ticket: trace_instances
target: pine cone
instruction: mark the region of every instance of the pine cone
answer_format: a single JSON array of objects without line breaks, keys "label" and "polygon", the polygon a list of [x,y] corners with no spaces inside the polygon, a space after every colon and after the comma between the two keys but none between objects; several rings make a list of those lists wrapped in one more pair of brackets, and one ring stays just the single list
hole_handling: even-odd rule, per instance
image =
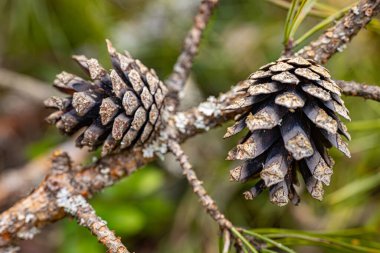
[{"label": "pine cone", "polygon": [[51,124],[55,124],[57,128],[70,136],[82,128],[86,128],[76,140],[76,144],[80,147],[87,146],[94,150],[103,144],[102,151],[102,156],[124,149],[143,144],[153,137],[161,122],[160,115],[164,109],[163,102],[167,90],[154,71],[147,68],[138,60],[134,60],[126,51],[124,55],[115,51],[111,43],[107,41],[108,50],[112,61],[113,68],[109,73],[100,65],[96,59],[88,59],[84,56],[73,56],[74,59],[90,77],[93,81],[87,81],[77,76],[64,72],[58,75],[54,83],[55,88],[71,96],[65,98],[57,97],[51,97],[45,101],[45,106],[58,110],[47,117],[47,121]]},{"label": "pine cone", "polygon": [[296,170],[300,172],[311,196],[319,200],[323,198],[323,184],[329,185],[334,163],[331,157],[327,154],[327,149],[334,146],[350,158],[350,154],[347,145],[342,139],[340,135],[350,139],[346,126],[339,119],[337,114],[349,120],[348,111],[340,97],[340,89],[332,79],[328,71],[323,67],[310,60],[298,57],[294,58],[282,58],[266,65],[238,85],[236,89],[243,97],[235,101],[227,109],[234,110],[244,107],[249,107],[249,111],[239,116],[234,125],[228,128],[225,137],[229,137],[248,127],[249,133],[228,154],[227,160],[245,160],[242,165],[230,171],[231,180],[246,182],[249,179],[258,179],[257,184],[243,195],[248,199],[252,199],[262,192],[265,188],[269,188],[270,201],[280,206],[286,205],[291,200],[294,204],[298,204],[299,198],[293,186],[298,184]]}]

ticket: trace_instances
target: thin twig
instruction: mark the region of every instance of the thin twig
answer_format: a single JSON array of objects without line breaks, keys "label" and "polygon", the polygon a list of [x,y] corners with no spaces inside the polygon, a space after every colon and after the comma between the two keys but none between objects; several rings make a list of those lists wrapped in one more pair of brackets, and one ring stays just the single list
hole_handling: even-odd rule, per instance
[{"label": "thin twig", "polygon": [[106,226],[106,222],[97,216],[96,216],[95,211],[92,207],[81,194],[81,192],[78,192],[77,186],[73,176],[74,176],[70,159],[66,153],[58,153],[55,154],[52,162],[54,166],[52,171],[47,180],[46,189],[53,197],[59,209],[63,208],[65,213],[70,215],[76,218],[79,224],[89,229],[97,237],[98,241],[107,247],[110,253],[130,253],[122,243],[120,239]]},{"label": "thin twig", "polygon": [[216,203],[203,186],[203,182],[199,180],[189,161],[188,156],[184,152],[178,142],[174,140],[169,140],[169,147],[170,151],[174,154],[179,163],[182,169],[182,173],[186,176],[187,180],[192,188],[193,188],[193,192],[197,195],[200,202],[202,206],[210,216],[220,227],[222,231],[226,229],[229,234],[233,236],[235,240],[241,240],[244,248],[245,247],[253,253],[258,253],[254,246],[245,238],[243,234],[239,231],[240,229],[235,227],[220,211]]},{"label": "thin twig", "polygon": [[380,102],[380,86],[378,86],[362,84],[352,81],[348,81],[336,80],[336,82],[340,87],[345,95],[350,96],[355,96],[362,97],[368,99],[374,100]]},{"label": "thin twig", "polygon": [[380,0],[361,0],[358,4],[351,9],[345,16],[332,27],[327,30],[317,39],[306,46],[296,53],[297,55],[313,59],[319,63],[325,64],[331,56],[337,52],[340,52],[344,50],[346,46],[356,34],[370,22],[372,18],[380,12]]},{"label": "thin twig", "polygon": [[202,1],[199,7],[198,12],[194,18],[194,22],[192,27],[189,31],[184,41],[183,47],[182,51],[177,60],[174,66],[172,74],[168,78],[165,83],[166,83],[174,98],[179,95],[177,94],[182,90],[189,75],[191,70],[194,58],[198,52],[200,41],[203,33],[206,27],[212,13],[220,0],[202,0]]},{"label": "thin twig", "polygon": [[88,203],[84,197],[80,195],[71,195],[67,189],[63,188],[58,191],[57,195],[57,199],[59,206],[63,207],[67,213],[75,217],[79,225],[85,227],[91,231],[97,238],[100,243],[107,247],[109,253],[130,253],[125,246],[124,246],[119,238],[115,236],[114,232],[109,229],[106,222],[96,215],[95,211],[92,206]]},{"label": "thin twig", "polygon": [[183,151],[179,144],[173,140],[169,140],[169,147],[172,153],[173,153],[180,164],[182,169],[182,172],[186,177],[194,192],[198,197],[202,205],[205,209],[208,214],[213,218],[222,229],[231,229],[232,223],[227,219],[225,217],[220,211],[214,200],[208,194],[206,190],[203,186],[203,182],[199,180],[189,161],[188,157]]}]

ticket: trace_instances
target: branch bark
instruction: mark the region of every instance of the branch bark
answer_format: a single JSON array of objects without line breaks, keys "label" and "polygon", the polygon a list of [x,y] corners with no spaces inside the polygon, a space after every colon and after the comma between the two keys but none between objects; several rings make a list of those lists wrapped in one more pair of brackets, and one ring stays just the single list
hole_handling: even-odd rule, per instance
[{"label": "branch bark", "polygon": [[27,164],[19,168],[12,168],[7,170],[0,175],[0,207],[4,207],[5,204],[10,202],[19,198],[26,193],[31,191],[34,187],[38,185],[41,181],[50,171],[50,165],[51,156],[54,150],[58,150],[65,152],[69,154],[72,160],[76,161],[77,163],[81,163],[88,155],[88,151],[84,149],[79,150],[76,146],[72,138],[66,142],[59,145],[52,150],[41,156],[36,158]]},{"label": "branch bark", "polygon": [[179,92],[182,90],[189,75],[191,70],[194,58],[197,54],[199,49],[200,42],[204,31],[211,16],[213,11],[216,7],[219,1],[220,0],[202,0],[202,1],[199,7],[198,12],[194,18],[194,22],[185,39],[183,44],[183,48],[181,53],[178,58],[174,66],[172,74],[168,78],[165,82],[172,94],[169,95],[177,97]]},{"label": "branch bark", "polygon": [[348,81],[336,80],[336,82],[340,87],[345,95],[350,96],[357,96],[373,100],[380,102],[380,86],[377,86],[362,84],[352,81]]},{"label": "branch bark", "polygon": [[170,151],[173,153],[180,164],[183,174],[187,179],[187,180],[193,189],[193,192],[197,195],[199,200],[206,211],[211,217],[219,225],[221,229],[229,229],[233,226],[231,222],[227,219],[225,217],[220,211],[214,200],[208,194],[206,190],[203,186],[203,182],[199,180],[189,161],[188,156],[184,152],[178,143],[174,140],[170,140],[169,145]]},{"label": "branch bark", "polygon": [[362,0],[354,7],[340,20],[332,27],[328,29],[317,39],[297,52],[296,55],[312,59],[319,63],[325,64],[333,54],[343,51],[347,45],[356,34],[369,23],[371,19],[377,15],[380,11],[380,0]]},{"label": "branch bark", "polygon": [[116,237],[113,231],[112,231],[107,227],[107,223],[95,214],[95,210],[93,208],[86,200],[83,196],[79,195],[72,196],[66,188],[61,188],[57,193],[57,200],[59,205],[65,209],[65,211],[75,217],[79,225],[85,227],[91,231],[93,235],[95,235],[100,243],[107,247],[109,253],[129,253],[126,247],[121,242],[120,238]]}]

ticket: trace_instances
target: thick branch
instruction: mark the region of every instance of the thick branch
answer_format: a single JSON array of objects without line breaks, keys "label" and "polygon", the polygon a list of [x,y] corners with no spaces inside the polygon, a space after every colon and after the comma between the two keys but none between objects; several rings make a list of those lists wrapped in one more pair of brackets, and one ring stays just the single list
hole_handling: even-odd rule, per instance
[{"label": "thick branch", "polygon": [[327,30],[317,39],[296,53],[296,54],[304,57],[313,59],[319,63],[325,64],[331,56],[337,52],[341,52],[356,34],[369,23],[371,19],[377,15],[380,11],[380,0],[362,0],[354,7],[340,20],[332,27]]},{"label": "thick branch", "polygon": [[177,60],[174,66],[173,71],[166,81],[166,83],[173,96],[176,97],[183,88],[191,70],[194,58],[198,52],[200,41],[207,24],[213,11],[217,5],[219,0],[202,0],[197,14],[194,18],[194,22],[192,27],[185,38],[182,51]]},{"label": "thick branch", "polygon": [[362,84],[352,81],[348,81],[336,80],[336,82],[340,87],[345,95],[350,96],[357,96],[362,97],[367,99],[371,99],[380,102],[380,86],[374,86]]},{"label": "thick branch", "polygon": [[44,177],[49,173],[50,169],[50,164],[51,156],[54,150],[58,150],[69,154],[71,159],[79,163],[83,161],[88,155],[88,151],[84,149],[79,150],[75,145],[74,139],[69,139],[68,141],[59,145],[52,150],[41,156],[36,158],[27,164],[19,168],[11,168],[4,172],[0,176],[0,206],[3,207],[6,203],[11,201],[16,200],[22,196],[26,193],[31,191],[35,186],[39,184]]}]

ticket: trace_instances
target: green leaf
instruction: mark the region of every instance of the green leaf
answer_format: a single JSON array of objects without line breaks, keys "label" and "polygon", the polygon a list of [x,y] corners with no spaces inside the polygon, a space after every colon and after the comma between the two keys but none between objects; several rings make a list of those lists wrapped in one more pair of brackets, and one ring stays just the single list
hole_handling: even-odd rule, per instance
[{"label": "green leaf", "polygon": [[293,39],[294,35],[301,24],[312,8],[316,1],[317,0],[293,0],[288,12],[286,19],[285,25],[284,44],[286,47]]}]

